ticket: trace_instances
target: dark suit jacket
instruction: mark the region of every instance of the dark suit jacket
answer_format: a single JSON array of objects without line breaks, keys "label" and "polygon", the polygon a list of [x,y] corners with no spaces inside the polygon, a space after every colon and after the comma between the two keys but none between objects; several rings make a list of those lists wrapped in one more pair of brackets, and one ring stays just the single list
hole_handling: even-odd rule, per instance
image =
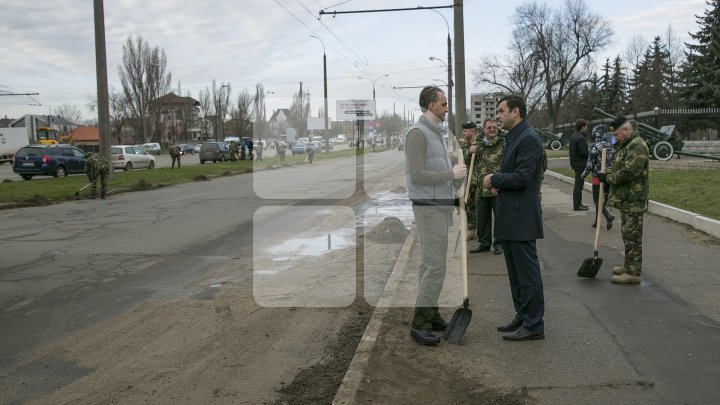
[{"label": "dark suit jacket", "polygon": [[496,200],[496,210],[495,237],[500,240],[513,241],[529,241],[543,238],[543,228],[540,201],[540,188],[543,159],[543,147],[540,137],[529,125],[525,119],[508,132],[502,160],[500,172],[493,174],[491,178],[492,187],[498,189],[499,194]]}]

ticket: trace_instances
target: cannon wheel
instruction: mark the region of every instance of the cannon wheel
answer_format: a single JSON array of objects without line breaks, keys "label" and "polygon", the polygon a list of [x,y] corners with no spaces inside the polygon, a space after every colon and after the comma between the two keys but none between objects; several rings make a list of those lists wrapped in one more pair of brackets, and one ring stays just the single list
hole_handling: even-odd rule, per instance
[{"label": "cannon wheel", "polygon": [[556,140],[554,140],[549,143],[549,148],[554,151],[560,150],[562,145],[560,141]]},{"label": "cannon wheel", "polygon": [[673,146],[669,143],[665,141],[660,141],[654,145],[652,149],[653,155],[657,160],[666,161],[672,158],[674,151]]}]

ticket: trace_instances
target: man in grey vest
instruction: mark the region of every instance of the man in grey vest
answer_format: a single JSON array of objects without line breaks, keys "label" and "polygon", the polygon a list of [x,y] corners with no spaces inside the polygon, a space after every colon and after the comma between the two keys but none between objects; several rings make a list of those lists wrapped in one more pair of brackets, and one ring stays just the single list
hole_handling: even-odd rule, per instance
[{"label": "man in grey vest", "polygon": [[438,301],[446,273],[446,265],[448,241],[448,225],[455,201],[455,194],[452,188],[452,181],[466,177],[467,169],[462,161],[453,166],[443,134],[442,124],[448,110],[446,97],[443,91],[435,86],[427,86],[420,92],[419,103],[423,114],[415,125],[407,132],[405,140],[405,169],[408,194],[411,201],[420,244],[421,261],[418,278],[418,292],[410,336],[419,343],[427,345],[435,345],[442,341],[440,337],[433,334],[433,330],[444,331],[447,325],[438,311]]}]

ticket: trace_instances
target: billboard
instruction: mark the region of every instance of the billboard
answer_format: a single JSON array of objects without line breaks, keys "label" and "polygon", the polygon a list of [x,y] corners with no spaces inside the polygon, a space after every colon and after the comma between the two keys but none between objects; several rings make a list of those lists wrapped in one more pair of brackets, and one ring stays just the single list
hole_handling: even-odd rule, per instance
[{"label": "billboard", "polygon": [[336,113],[338,120],[375,120],[375,100],[336,100]]}]

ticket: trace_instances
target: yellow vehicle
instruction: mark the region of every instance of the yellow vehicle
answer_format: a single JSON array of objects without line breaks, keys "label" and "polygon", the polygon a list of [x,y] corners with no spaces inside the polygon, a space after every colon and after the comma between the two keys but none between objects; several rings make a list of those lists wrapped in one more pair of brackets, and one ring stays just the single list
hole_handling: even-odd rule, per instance
[{"label": "yellow vehicle", "polygon": [[58,144],[58,137],[57,132],[54,128],[48,127],[38,127],[36,133],[36,143],[42,145],[47,145]]}]

